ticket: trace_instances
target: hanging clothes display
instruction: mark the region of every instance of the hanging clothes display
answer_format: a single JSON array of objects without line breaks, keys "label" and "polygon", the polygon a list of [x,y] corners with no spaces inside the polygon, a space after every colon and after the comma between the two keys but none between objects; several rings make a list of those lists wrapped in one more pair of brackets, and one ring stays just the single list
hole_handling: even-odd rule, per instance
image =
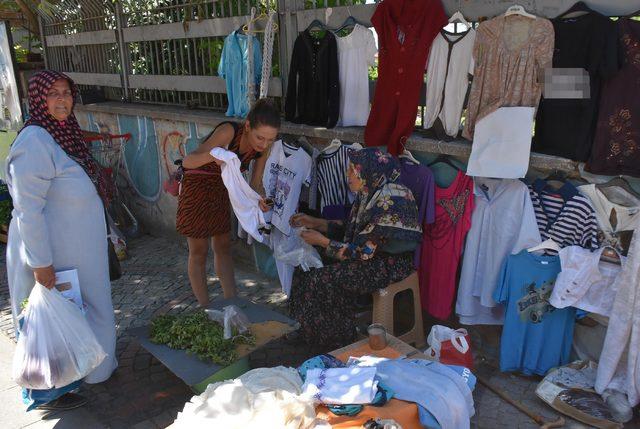
[{"label": "hanging clothes display", "polygon": [[435,222],[426,226],[421,247],[421,261],[419,271],[420,292],[422,308],[429,312],[433,316],[445,321],[451,313],[452,302],[455,295],[457,272],[466,234],[471,226],[471,215],[474,207],[473,196],[473,180],[460,171],[450,186],[445,188],[435,187]]},{"label": "hanging clothes display", "polygon": [[[602,246],[608,245],[613,247],[626,256],[634,230],[640,227],[640,200],[622,188],[618,187],[611,187],[607,188],[603,191],[593,184],[579,186],[578,190],[590,199],[595,212],[599,228],[599,240]],[[615,203],[606,196],[608,195],[618,203]]]},{"label": "hanging clothes display", "polygon": [[[627,262],[616,279],[614,287],[617,291],[609,321],[605,342],[600,357],[596,379],[595,390],[601,394],[607,389],[611,389],[626,393],[631,406],[637,405],[640,401],[640,229],[636,229],[629,251]],[[626,356],[622,356],[626,350]]]},{"label": "hanging clothes display", "polygon": [[[401,169],[400,182],[411,190],[418,206],[418,222],[423,227],[423,231],[426,230],[426,224],[432,224],[435,220],[435,183],[432,171],[426,166],[414,163],[410,159],[400,156],[400,167]],[[416,267],[420,266],[421,247],[418,247],[415,252],[414,262]]]},{"label": "hanging clothes display", "polygon": [[365,126],[369,113],[369,79],[368,66],[375,66],[375,57],[377,50],[373,33],[369,28],[356,24],[351,33],[343,37],[337,37],[340,79],[340,113],[339,126]]},{"label": "hanging clothes display", "polygon": [[296,213],[301,190],[303,184],[309,186],[311,180],[312,158],[300,147],[293,146],[278,140],[272,145],[263,175],[263,183],[267,198],[271,198],[274,203],[271,212],[271,224],[285,234],[289,234],[291,227],[289,222],[291,217]]},{"label": "hanging clothes display", "polygon": [[426,0],[418,2],[407,0],[386,0],[378,3],[371,20],[378,36],[379,50],[378,79],[374,99],[365,130],[365,142],[367,146],[387,146],[389,153],[397,156],[401,151],[401,144],[413,132],[424,75],[424,70],[430,47],[434,38],[447,22],[447,18],[439,0]]},{"label": "hanging clothes display", "polygon": [[252,44],[252,71],[256,87],[260,85],[262,62],[262,58],[259,41],[256,37],[243,34],[239,31],[235,31],[225,38],[223,49],[218,69],[218,75],[225,79],[228,107],[225,115],[245,118],[250,109],[248,101],[248,88],[247,84],[249,65],[250,63],[248,53],[249,45]]},{"label": "hanging clothes display", "polygon": [[350,145],[344,144],[335,139],[329,147],[319,154],[317,164],[317,173],[318,191],[320,198],[320,206],[319,208],[323,218],[330,220],[343,220],[347,218],[354,198],[353,194],[349,189],[347,178],[347,169],[349,162],[348,154],[350,150],[358,150],[362,148],[361,144],[355,143]]},{"label": "hanging clothes display", "polygon": [[[300,195],[303,184],[308,186],[311,180],[312,158],[302,147],[293,146],[279,140],[273,143],[263,174],[263,183],[267,198],[271,198],[275,202],[267,217],[272,225],[272,231],[270,235],[270,245],[273,250],[284,240],[288,240],[288,236],[291,232],[290,219],[297,211]],[[283,292],[288,295],[290,291],[295,266],[279,261],[276,257],[276,267]]]},{"label": "hanging clothes display", "polygon": [[492,295],[499,283],[499,276],[505,260],[509,255],[517,253],[524,249],[540,243],[540,234],[537,226],[535,214],[527,186],[519,180],[509,179],[474,178],[475,207],[472,215],[471,226],[466,242],[456,305],[456,311],[462,324],[468,325],[479,324],[501,324],[503,320],[503,308],[496,305]]},{"label": "hanging clothes display", "polygon": [[497,17],[482,23],[478,26],[473,54],[475,63],[474,76],[468,103],[467,115],[463,136],[473,141],[475,126],[478,121],[500,107],[537,107],[543,87],[541,71],[551,63],[554,48],[553,27],[549,20],[541,18],[532,19],[517,15]]},{"label": "hanging clothes display", "polygon": [[[604,316],[609,316],[617,290],[614,289],[615,281],[621,269],[620,265],[600,260],[605,247],[593,252],[578,246],[570,246],[562,249],[559,253],[562,271],[557,278],[549,303],[557,308],[574,307]],[[622,257],[620,262],[624,265],[626,258]]]},{"label": "hanging clothes display", "polygon": [[505,304],[505,319],[500,346],[500,370],[504,372],[519,371],[526,375],[544,375],[552,368],[570,363],[570,354],[574,328],[575,308],[556,309],[548,303],[557,276],[560,271],[560,261],[558,256],[537,255],[524,250],[517,254],[509,256],[503,270],[494,295],[494,301]]},{"label": "hanging clothes display", "polygon": [[[587,71],[584,77],[589,81],[583,85],[588,88],[581,98],[552,98],[555,94],[545,94],[545,98],[541,102],[537,117],[533,150],[537,152],[559,156],[579,161],[586,161],[590,154],[597,117],[597,108],[599,103],[601,82],[614,74],[617,69],[617,43],[615,23],[608,18],[592,10],[587,14],[574,18],[557,18],[552,20],[555,37],[555,48],[553,56],[553,69],[570,69]],[[567,70],[576,80],[575,71]],[[577,85],[574,79],[572,85]]]},{"label": "hanging clothes display", "polygon": [[[447,137],[455,137],[459,134],[462,110],[469,85],[469,75],[473,75],[474,70],[473,51],[476,35],[476,31],[471,28],[463,33],[452,33],[442,29],[432,43],[427,66],[426,91],[426,98],[423,128],[428,129],[443,130]],[[436,121],[440,122],[435,126]]]},{"label": "hanging clothes display", "polygon": [[542,240],[553,239],[561,248],[573,245],[578,245],[582,247],[594,250],[598,248],[598,226],[594,210],[589,199],[579,193],[577,189],[571,183],[567,182],[558,190],[553,190],[543,179],[537,179],[529,188]]},{"label": "hanging clothes display", "polygon": [[595,174],[610,175],[628,175],[640,177],[640,101],[638,97],[640,93],[640,22],[626,18],[621,18],[617,21],[618,31],[618,43],[621,68],[612,78],[605,81],[602,88],[597,125],[591,156],[585,170]]},{"label": "hanging clothes display", "polygon": [[335,126],[339,118],[340,94],[338,57],[336,38],[331,32],[325,30],[323,37],[315,38],[308,29],[298,36],[294,44],[289,73],[285,106],[285,117],[287,121],[331,128]]}]

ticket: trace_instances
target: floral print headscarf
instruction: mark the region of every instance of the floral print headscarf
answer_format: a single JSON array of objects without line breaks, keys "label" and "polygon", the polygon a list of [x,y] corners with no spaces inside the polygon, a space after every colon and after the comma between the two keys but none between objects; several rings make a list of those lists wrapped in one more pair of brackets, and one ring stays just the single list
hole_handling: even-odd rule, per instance
[{"label": "floral print headscarf", "polygon": [[375,148],[368,148],[349,152],[349,158],[363,182],[363,187],[357,194],[346,226],[345,241],[359,246],[364,244],[368,241],[385,241],[391,239],[419,242],[422,238],[422,229],[418,222],[418,209],[413,195],[409,189],[399,183],[400,173],[400,165],[396,158]]}]

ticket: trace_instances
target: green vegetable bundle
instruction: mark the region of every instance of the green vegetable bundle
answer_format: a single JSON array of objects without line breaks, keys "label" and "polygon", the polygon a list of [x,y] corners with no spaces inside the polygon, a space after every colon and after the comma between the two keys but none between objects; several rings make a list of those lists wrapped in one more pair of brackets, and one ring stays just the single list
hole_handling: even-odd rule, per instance
[{"label": "green vegetable bundle", "polygon": [[223,366],[228,366],[237,359],[236,344],[253,344],[256,340],[249,335],[236,336],[230,339],[224,339],[223,326],[209,319],[205,311],[201,310],[193,313],[178,316],[162,315],[155,318],[151,321],[150,339],[153,343],[166,345],[171,348],[185,350],[196,355],[202,359],[210,359],[213,363]]}]

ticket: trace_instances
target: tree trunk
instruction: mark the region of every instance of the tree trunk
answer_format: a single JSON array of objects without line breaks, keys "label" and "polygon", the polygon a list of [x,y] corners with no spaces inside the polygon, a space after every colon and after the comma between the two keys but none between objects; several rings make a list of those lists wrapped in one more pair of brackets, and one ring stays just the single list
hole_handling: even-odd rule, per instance
[{"label": "tree trunk", "polygon": [[23,0],[15,0],[22,13],[24,14],[29,22],[30,31],[39,37],[40,33],[39,28],[38,19],[36,14],[27,3]]}]

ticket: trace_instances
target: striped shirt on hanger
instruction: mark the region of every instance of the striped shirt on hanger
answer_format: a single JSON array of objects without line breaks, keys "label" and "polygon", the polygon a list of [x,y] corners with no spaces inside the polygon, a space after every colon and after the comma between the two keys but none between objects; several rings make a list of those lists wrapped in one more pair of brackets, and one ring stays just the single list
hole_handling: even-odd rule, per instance
[{"label": "striped shirt on hanger", "polygon": [[323,152],[319,155],[317,164],[318,186],[318,191],[320,194],[320,210],[322,211],[329,206],[346,206],[352,204],[352,196],[351,198],[347,180],[347,169],[349,161],[348,154],[349,150],[358,150],[363,147],[355,142],[353,145],[348,145],[342,144],[336,149],[329,152]]},{"label": "striped shirt on hanger", "polygon": [[589,249],[594,250],[598,248],[598,227],[596,215],[589,199],[581,194],[573,185],[567,182],[557,191],[548,189],[547,182],[538,178],[529,188],[542,240],[552,239],[562,248],[573,245],[577,245]]}]

